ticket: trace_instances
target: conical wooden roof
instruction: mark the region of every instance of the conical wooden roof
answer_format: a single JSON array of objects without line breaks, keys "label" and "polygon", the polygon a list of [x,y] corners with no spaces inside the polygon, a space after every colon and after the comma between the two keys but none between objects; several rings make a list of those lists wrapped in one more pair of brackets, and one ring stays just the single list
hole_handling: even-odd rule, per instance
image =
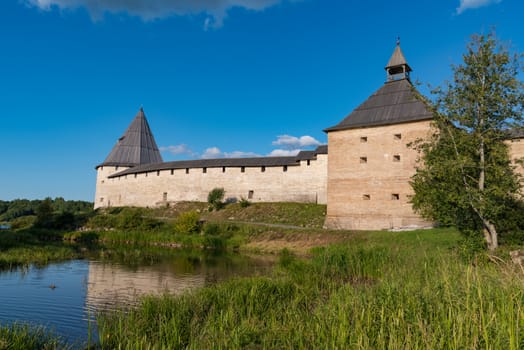
[{"label": "conical wooden roof", "polygon": [[120,137],[110,153],[100,166],[108,165],[111,166],[135,166],[149,164],[159,163],[163,162],[162,158],[142,108],[141,108],[127,129],[122,137]]},{"label": "conical wooden roof", "polygon": [[399,43],[398,43],[395,48],[395,49],[386,66],[385,69],[393,68],[402,66],[406,66],[407,70],[407,71],[411,71],[411,69],[408,64],[406,59],[402,51]]}]

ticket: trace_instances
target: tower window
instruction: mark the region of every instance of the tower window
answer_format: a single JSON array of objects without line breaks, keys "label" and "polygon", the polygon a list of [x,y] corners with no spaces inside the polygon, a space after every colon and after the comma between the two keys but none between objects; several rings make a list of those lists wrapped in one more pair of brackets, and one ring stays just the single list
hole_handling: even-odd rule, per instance
[{"label": "tower window", "polygon": [[225,173],[226,171],[226,167],[222,167],[222,172]]},{"label": "tower window", "polygon": [[145,177],[148,177],[148,172],[145,172]]},{"label": "tower window", "polygon": [[253,199],[254,193],[253,189],[252,191],[251,189],[248,193],[248,199]]},{"label": "tower window", "polygon": [[244,173],[245,171],[245,167],[243,167],[245,166],[241,167],[241,172]]},{"label": "tower window", "polygon": [[160,175],[160,171],[158,170],[157,172],[157,176],[159,176]]},{"label": "tower window", "polygon": [[363,136],[361,137],[360,138],[360,142],[363,143],[367,143],[368,139],[367,136]]},{"label": "tower window", "polygon": [[171,169],[170,173],[172,174],[170,175],[174,175],[174,169]]},{"label": "tower window", "polygon": [[371,198],[369,194],[363,194],[362,197],[363,200],[370,200]]},{"label": "tower window", "polygon": [[307,160],[307,166],[310,166],[310,160]]},{"label": "tower window", "polygon": [[204,167],[202,170],[203,173],[207,173],[207,168]]},{"label": "tower window", "polygon": [[189,168],[186,168],[185,171],[186,174],[189,174]]},{"label": "tower window", "polygon": [[391,194],[391,200],[398,200],[400,199],[400,195],[397,193],[393,193],[395,194]]},{"label": "tower window", "polygon": [[104,202],[104,198],[102,197],[100,197],[100,202]]},{"label": "tower window", "polygon": [[288,168],[287,164],[286,166],[285,164],[283,167],[283,172],[287,172]]},{"label": "tower window", "polygon": [[360,157],[360,163],[367,163],[367,157]]},{"label": "tower window", "polygon": [[393,158],[393,162],[400,162],[401,158],[401,156],[399,155],[394,155]]},{"label": "tower window", "polygon": [[166,202],[167,200],[167,192],[164,192],[163,195],[163,201]]},{"label": "tower window", "polygon": [[402,138],[402,136],[399,132],[398,134],[394,134],[394,140],[401,140]]},{"label": "tower window", "polygon": [[134,176],[134,178],[137,178],[137,173],[135,173]]},{"label": "tower window", "polygon": [[266,171],[266,167],[264,166],[261,167],[261,172],[265,172]]}]

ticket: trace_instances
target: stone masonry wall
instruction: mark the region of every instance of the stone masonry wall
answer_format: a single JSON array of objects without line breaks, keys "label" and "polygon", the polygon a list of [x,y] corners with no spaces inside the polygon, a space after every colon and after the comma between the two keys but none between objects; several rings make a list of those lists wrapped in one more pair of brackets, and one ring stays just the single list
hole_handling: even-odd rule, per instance
[{"label": "stone masonry wall", "polygon": [[427,137],[430,129],[430,121],[423,121],[383,126],[333,131],[328,134],[329,153],[328,176],[328,206],[325,226],[329,228],[367,230],[430,226],[430,224],[413,212],[409,199],[413,191],[408,181],[414,173],[418,154],[415,150],[408,148],[407,144],[419,138]]},{"label": "stone masonry wall", "polygon": [[95,207],[120,206],[132,206],[153,207],[179,201],[207,201],[208,194],[213,188],[220,187],[225,189],[227,198],[239,200],[243,198],[253,202],[305,202],[326,204],[327,200],[326,188],[327,184],[327,154],[318,154],[316,160],[305,161],[301,161],[299,166],[288,166],[286,170],[282,166],[276,167],[265,167],[264,172],[261,167],[239,167],[213,168],[195,168],[154,171],[149,173],[131,174],[114,178],[107,177],[126,168],[105,167],[98,168]]}]

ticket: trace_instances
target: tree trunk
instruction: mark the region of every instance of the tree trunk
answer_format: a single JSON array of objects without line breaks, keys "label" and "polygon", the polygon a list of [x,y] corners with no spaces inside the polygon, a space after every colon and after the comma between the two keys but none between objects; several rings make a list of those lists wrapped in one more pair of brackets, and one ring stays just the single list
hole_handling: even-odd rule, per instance
[{"label": "tree trunk", "polygon": [[[484,236],[488,246],[488,249],[492,251],[498,247],[498,237],[495,225],[489,220],[484,217],[481,209],[478,213],[482,221],[484,228],[483,230]],[[478,186],[481,203],[483,199],[483,193],[485,186],[485,146],[483,137],[481,135],[480,139],[479,150],[479,177]],[[481,117],[479,111],[479,124],[481,131],[483,126],[483,118]]]},{"label": "tree trunk", "polygon": [[487,242],[488,248],[491,252],[492,251],[499,247],[498,246],[498,234],[494,225],[488,220],[483,219],[484,230],[483,228],[483,230],[484,236]]}]

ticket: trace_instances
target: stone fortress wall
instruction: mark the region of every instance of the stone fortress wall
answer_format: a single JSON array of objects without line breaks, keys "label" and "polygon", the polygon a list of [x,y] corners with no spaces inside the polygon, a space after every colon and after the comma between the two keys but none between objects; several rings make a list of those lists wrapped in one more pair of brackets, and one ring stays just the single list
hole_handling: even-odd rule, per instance
[{"label": "stone fortress wall", "polygon": [[206,202],[209,192],[215,188],[224,188],[226,195],[226,199],[237,201],[243,198],[253,202],[300,202],[326,204],[327,200],[326,186],[327,178],[327,154],[317,154],[315,159],[297,161],[297,165],[268,166],[210,167],[194,167],[153,170],[116,176],[110,176],[131,168],[112,166],[99,166],[97,174],[96,199],[95,208],[111,206],[143,206],[153,207],[179,201],[195,201]]}]

